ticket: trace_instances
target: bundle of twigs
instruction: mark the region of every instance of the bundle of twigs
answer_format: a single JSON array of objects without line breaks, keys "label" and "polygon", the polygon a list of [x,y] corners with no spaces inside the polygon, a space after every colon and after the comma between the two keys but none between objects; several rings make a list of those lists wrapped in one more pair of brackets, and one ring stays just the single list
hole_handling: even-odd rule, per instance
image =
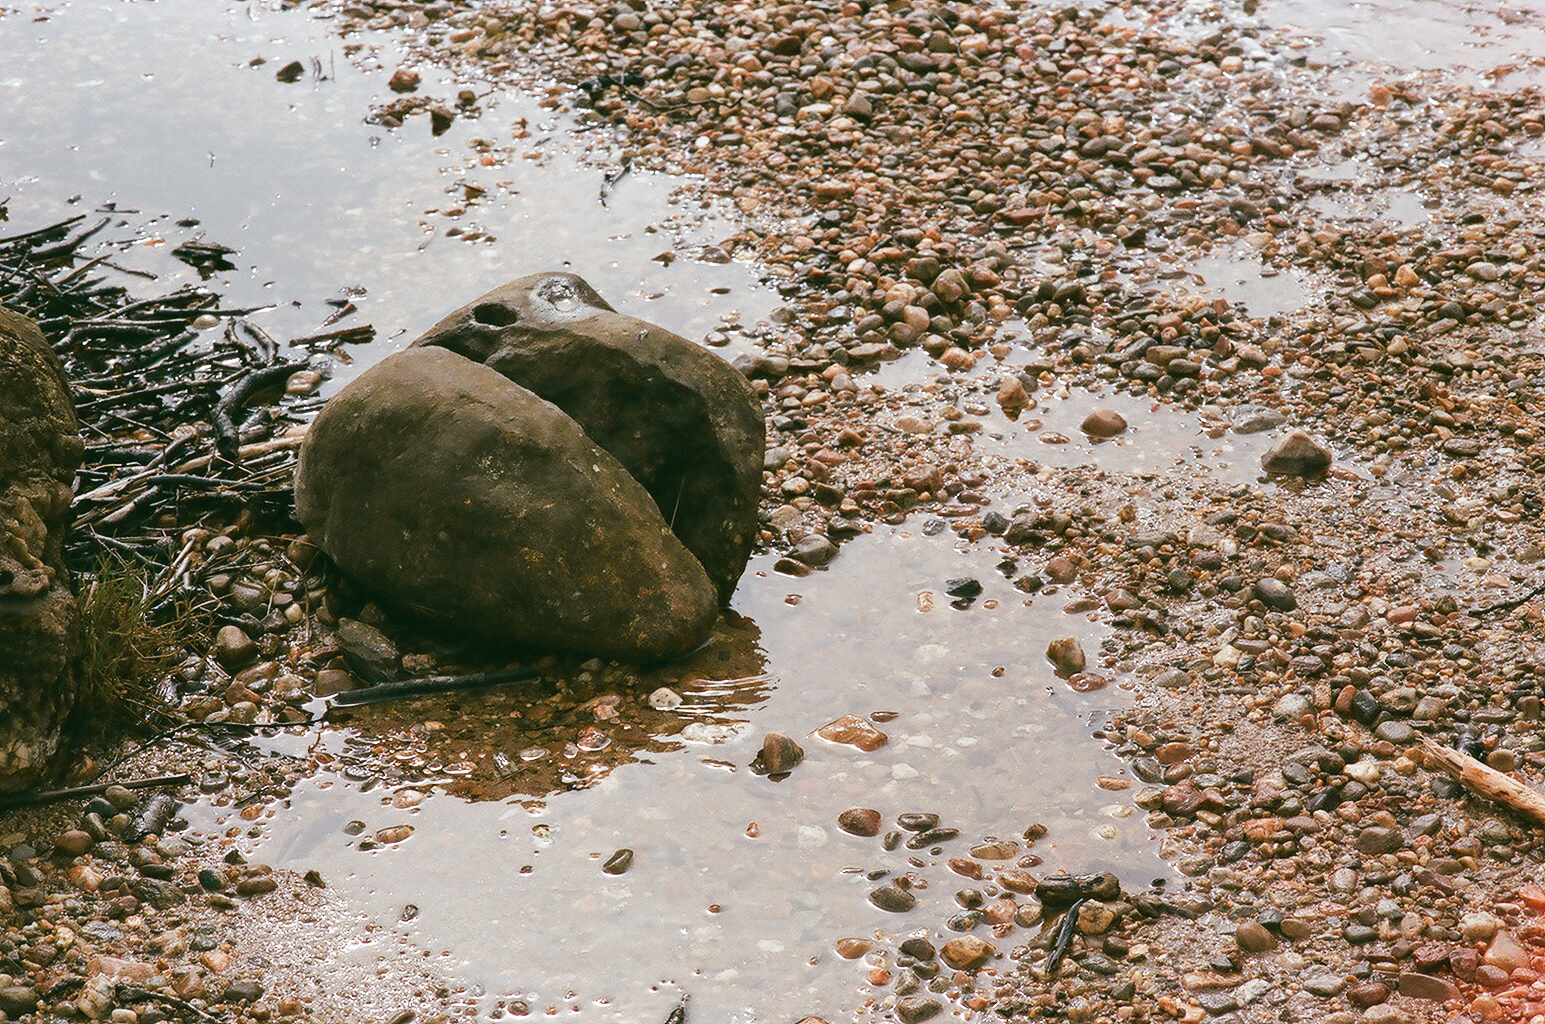
[{"label": "bundle of twigs", "polygon": [[88,572],[108,555],[145,567],[157,603],[187,598],[198,583],[190,569],[193,551],[182,535],[192,526],[222,529],[244,516],[287,523],[299,428],[320,400],[283,396],[286,381],[310,362],[292,355],[371,338],[374,330],[367,325],[294,340],[283,348],[246,317],[257,310],[221,308],[219,295],[205,287],[187,286],[159,297],[134,299],[120,282],[125,275],[150,276],[113,265],[118,244],[88,243],[113,221],[106,216],[89,225],[84,215],[0,239],[0,303],[35,319],[64,362],[73,390],[87,452],[79,474],[69,557],[75,569]]}]

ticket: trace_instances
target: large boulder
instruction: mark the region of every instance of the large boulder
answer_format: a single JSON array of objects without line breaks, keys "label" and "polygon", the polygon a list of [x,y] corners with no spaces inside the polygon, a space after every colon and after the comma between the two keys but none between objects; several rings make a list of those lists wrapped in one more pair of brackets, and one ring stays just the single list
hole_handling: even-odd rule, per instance
[{"label": "large boulder", "polygon": [[717,593],[697,559],[676,538],[644,488],[563,411],[488,367],[442,347],[417,347],[389,357],[356,379],[328,403],[312,426],[300,452],[295,507],[312,538],[348,575],[393,605],[453,629],[508,644],[636,661],[680,656],[707,637],[718,612]]},{"label": "large boulder", "polygon": [[58,748],[60,726],[75,704],[77,687],[72,666],[78,649],[80,620],[61,551],[76,473],[84,451],[64,369],[33,321],[0,307],[0,791],[15,792],[37,781]]},{"label": "large boulder", "polygon": [[644,486],[679,539],[697,557],[717,589],[721,603],[727,603],[747,563],[755,539],[766,431],[760,401],[744,376],[719,357],[673,333],[612,309],[583,279],[567,273],[542,273],[517,279],[454,311],[413,344],[442,347],[483,363],[562,409]]}]

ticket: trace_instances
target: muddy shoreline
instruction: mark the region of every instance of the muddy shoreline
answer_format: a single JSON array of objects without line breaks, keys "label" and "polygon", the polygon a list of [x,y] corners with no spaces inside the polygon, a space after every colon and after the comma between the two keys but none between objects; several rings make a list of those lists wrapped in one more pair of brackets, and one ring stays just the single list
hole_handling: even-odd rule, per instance
[{"label": "muddy shoreline", "polygon": [[[420,69],[450,68],[472,88],[530,89],[590,124],[594,159],[618,173],[686,172],[746,217],[737,235],[681,258],[755,260],[784,296],[782,310],[734,339],[769,414],[760,570],[795,581],[842,570],[845,548],[914,532],[992,555],[988,602],[1026,601],[1092,628],[1077,686],[1121,692],[1098,735],[1123,765],[1098,784],[1155,834],[1174,875],[1084,905],[1056,977],[1044,976],[1061,909],[1036,887],[1063,864],[1019,817],[874,868],[865,889],[954,891],[954,909],[897,912],[865,935],[827,936],[831,956],[851,959],[853,1001],[827,1018],[1368,1021],[1533,1020],[1545,1014],[1539,828],[1467,793],[1421,753],[1428,735],[1533,784],[1541,772],[1542,623],[1539,585],[1544,338],[1535,309],[1545,278],[1536,221],[1543,118],[1528,74],[1340,67],[1262,10],[1145,3],[1060,11],[1017,5],[699,5],[690,11],[385,4],[313,8],[340,31],[401,31]],[[516,994],[480,991],[434,957],[339,953],[377,930],[312,882],[241,861],[308,778],[379,787],[404,811],[433,792],[528,801],[599,783],[616,767],[738,723],[769,686],[754,624],[727,618],[712,661],[656,671],[550,662],[539,688],[431,706],[351,712],[349,743],[306,751],[261,727],[322,713],[316,694],[357,683],[363,655],[336,642],[340,616],[383,626],[408,674],[487,668],[400,627],[325,581],[295,535],[252,536],[238,527],[197,539],[244,556],[211,593],[259,623],[250,656],[200,650],[179,684],[208,756],[158,749],[121,766],[125,776],[194,767],[210,801],[179,838],[125,844],[102,806],[92,852],[51,848],[82,821],[79,803],[3,819],[12,919],[0,951],[13,1020],[27,993],[61,1016],[106,987],[102,956],[134,961],[105,1002],[144,1018],[361,1020],[541,1014]],[[1311,479],[1260,474],[1261,421],[1306,429],[1335,452],[1330,472]],[[292,905],[352,936],[294,972]],[[455,117],[455,97],[429,97],[371,115],[390,131],[427,131],[435,103]],[[1121,403],[1130,433],[1097,445],[1078,434],[1085,413]],[[1198,426],[1169,452],[1138,443],[1151,423],[1183,411]],[[524,156],[518,130],[478,148],[495,165]],[[299,624],[269,621],[278,593],[307,606]],[[360,823],[361,842],[390,848],[407,834]],[[961,598],[940,582],[915,596],[930,609]],[[754,1019],[799,1019],[815,1007],[767,1006]],[[319,980],[343,969],[355,984],[341,1001]],[[474,736],[463,706],[506,731]],[[941,808],[885,805],[883,833],[897,814]],[[1209,259],[1220,275],[1201,281],[1187,269]],[[680,703],[721,712],[689,720]],[[881,835],[860,855],[880,865]]]}]

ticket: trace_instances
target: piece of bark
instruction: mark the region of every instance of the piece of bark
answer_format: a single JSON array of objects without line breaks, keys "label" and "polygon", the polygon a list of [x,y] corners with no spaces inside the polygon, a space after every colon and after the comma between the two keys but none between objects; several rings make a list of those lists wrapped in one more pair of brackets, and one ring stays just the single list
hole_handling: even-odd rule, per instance
[{"label": "piece of bark", "polygon": [[1428,737],[1422,741],[1427,764],[1435,764],[1456,778],[1473,793],[1507,806],[1521,815],[1541,824],[1545,824],[1545,795],[1459,751],[1445,747]]}]

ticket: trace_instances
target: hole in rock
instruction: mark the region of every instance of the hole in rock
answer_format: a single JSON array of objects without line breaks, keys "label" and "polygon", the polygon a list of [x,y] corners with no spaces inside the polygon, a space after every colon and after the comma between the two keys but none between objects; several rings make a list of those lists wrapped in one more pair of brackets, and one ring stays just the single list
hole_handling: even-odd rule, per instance
[{"label": "hole in rock", "polygon": [[475,307],[473,311],[473,319],[478,323],[495,327],[507,326],[516,323],[520,317],[518,311],[493,303],[485,303]]}]

